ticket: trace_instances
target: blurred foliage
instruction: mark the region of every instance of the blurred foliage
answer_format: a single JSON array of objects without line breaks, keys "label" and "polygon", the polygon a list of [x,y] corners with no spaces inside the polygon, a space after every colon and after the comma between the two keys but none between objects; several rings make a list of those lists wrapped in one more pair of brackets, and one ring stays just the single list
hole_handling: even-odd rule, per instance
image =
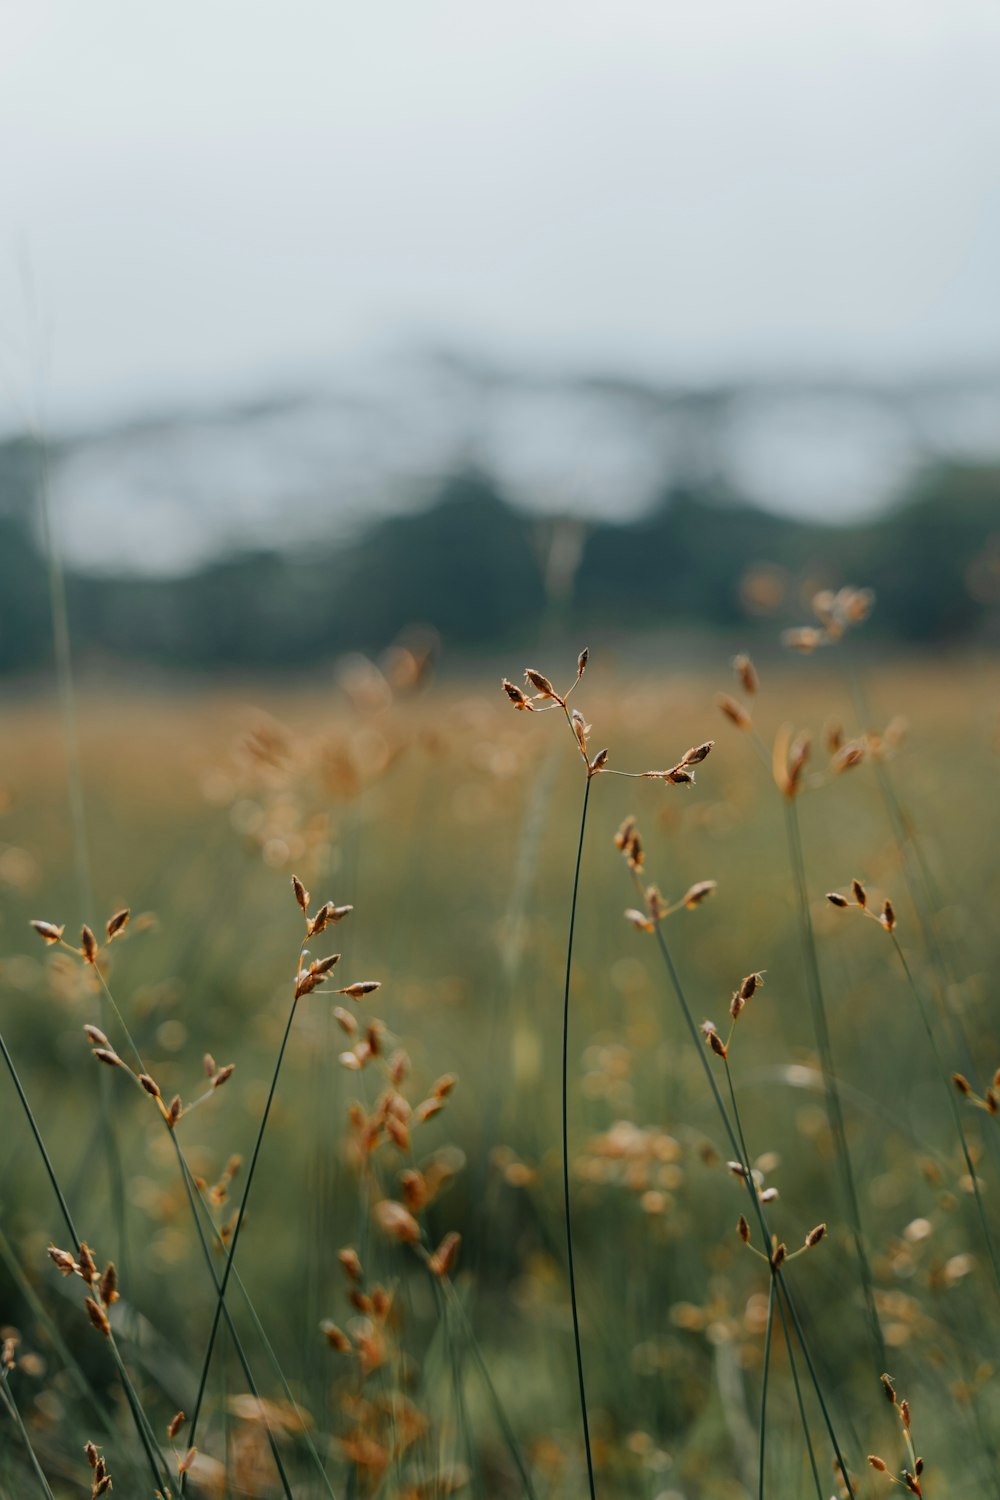
[{"label": "blurred foliage", "polygon": [[[532,641],[555,603],[566,630],[693,625],[719,630],[752,616],[796,609],[802,592],[862,580],[880,596],[874,632],[897,642],[948,644],[976,639],[996,641],[1000,616],[1000,466],[948,466],[925,470],[891,510],[863,524],[820,524],[774,516],[711,484],[673,488],[641,519],[593,524],[537,520],[512,508],[486,473],[466,472],[450,477],[421,511],[378,520],[352,543],[275,552],[241,552],[183,578],[96,577],[73,572],[69,557],[67,585],[75,650],[79,656],[125,658],[193,669],[287,667],[351,648],[378,649],[417,619],[466,650]],[[0,445],[0,672],[33,669],[48,653],[45,568],[33,521],[39,459],[23,439]],[[552,560],[567,538],[569,557]]]},{"label": "blurred foliage", "polygon": [[[461,1169],[430,1210],[430,1237],[463,1233],[457,1284],[515,1431],[548,1497],[583,1494],[560,1216],[559,1076],[562,969],[580,793],[580,757],[558,717],[514,713],[493,679],[427,686],[397,653],[377,667],[356,657],[299,694],[262,689],[254,711],[224,693],[86,697],[81,706],[81,762],[93,859],[94,910],[81,906],[63,794],[65,764],[56,709],[27,703],[10,712],[0,768],[0,1006],[4,1029],[84,1234],[120,1265],[122,1337],[159,1434],[178,1407],[189,1411],[212,1302],[168,1140],[149,1098],[91,1061],[82,1025],[99,1022],[121,1046],[120,1029],[83,966],[39,943],[28,919],[101,923],[121,903],[133,906],[135,922],[111,955],[110,984],[163,1091],[197,1095],[204,1050],[238,1066],[227,1089],[181,1123],[179,1139],[210,1184],[233,1151],[248,1157],[281,1034],[302,928],[288,874],[356,909],[335,934],[345,981],[375,975],[385,987],[357,1013],[383,1017],[390,1045],[407,1049],[417,1098],[445,1071],[460,1075],[447,1109],[413,1131],[418,1164],[446,1151]],[[752,1492],[767,1269],[741,1246],[734,1224],[745,1200],[724,1162],[729,1150],[651,939],[622,919],[637,895],[611,838],[625,813],[637,813],[647,844],[646,876],[674,898],[702,877],[720,882],[710,901],[668,920],[668,937],[696,1013],[722,1022],[741,975],[765,969],[766,984],[742,1017],[731,1056],[752,1157],[780,1193],[773,1222],[792,1248],[822,1219],[829,1236],[791,1270],[865,1500],[887,1492],[884,1476],[864,1474],[866,1451],[896,1457],[900,1438],[872,1365],[843,1195],[825,1114],[790,891],[780,796],[749,740],[718,714],[715,690],[734,686],[719,674],[635,676],[621,657],[595,655],[576,698],[619,767],[662,766],[710,735],[718,741],[694,788],[602,777],[595,785],[584,859],[571,1013],[570,1121],[577,1264],[601,1496],[734,1500]],[[856,875],[897,903],[902,947],[933,1004],[948,1066],[966,1066],[948,1031],[958,1017],[974,1039],[977,1089],[1000,1063],[996,928],[985,918],[998,891],[994,830],[984,812],[997,776],[996,672],[990,662],[898,665],[871,676],[869,728],[905,711],[912,726],[888,769],[934,872],[934,927],[952,977],[946,998],[922,937],[872,762],[832,776],[819,728],[835,717],[853,737],[861,728],[838,647],[764,674],[753,717],[766,744],[785,720],[817,731],[801,810],[809,884],[854,1163],[892,1365],[939,1493],[988,1493],[995,1475],[997,1304],[942,1084],[887,934],[824,900]],[[348,1109],[371,1106],[384,1078],[337,1065],[346,1040],[323,994],[300,1004],[240,1254],[241,1271],[344,1493],[342,1436],[353,1390],[351,1361],[325,1345],[319,1322],[353,1317],[336,1251],[349,1243],[398,1298],[410,1393],[448,1461],[462,1456],[450,1359],[458,1361],[482,1484],[462,1494],[522,1495],[468,1347],[449,1348],[420,1262],[377,1232],[348,1151]],[[0,1086],[0,1218],[13,1260],[0,1266],[0,1322],[15,1324],[44,1369],[16,1371],[18,1398],[45,1463],[67,1496],[94,1414],[74,1388],[54,1328],[117,1423],[105,1446],[126,1495],[131,1444],[103,1347],[44,1251],[61,1226],[16,1098]],[[811,1493],[786,1354],[775,1341],[767,1459],[775,1495]],[[215,1457],[247,1436],[226,1402],[244,1386],[223,1349],[199,1446]],[[997,1119],[965,1109],[996,1225]],[[127,1212],[117,1214],[100,1107],[103,1080],[127,1183]],[[233,1308],[266,1395],[281,1396],[238,1297]],[[14,1442],[0,1445],[0,1488],[28,1494]],[[385,1192],[411,1158],[389,1148],[378,1163]],[[307,1457],[289,1442],[299,1495],[311,1495]],[[562,684],[575,665],[542,655],[537,664]],[[818,1415],[810,1404],[824,1480],[833,1477]],[[246,1494],[274,1494],[269,1472]]]}]

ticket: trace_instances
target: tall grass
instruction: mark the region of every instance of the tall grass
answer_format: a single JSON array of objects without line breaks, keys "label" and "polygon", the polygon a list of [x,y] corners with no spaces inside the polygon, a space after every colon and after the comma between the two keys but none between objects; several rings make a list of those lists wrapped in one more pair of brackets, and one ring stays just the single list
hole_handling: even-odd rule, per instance
[{"label": "tall grass", "polygon": [[[39,871],[11,889],[0,984],[5,1068],[0,1281],[12,1341],[0,1391],[0,1492],[87,1495],[110,1474],[118,1492],[362,1497],[570,1496],[584,1488],[606,1500],[889,1492],[888,1474],[915,1493],[993,1491],[1000,1412],[989,1356],[999,1327],[993,1151],[1000,1042],[985,983],[947,984],[921,921],[881,920],[883,948],[849,940],[826,896],[856,867],[889,899],[905,856],[874,830],[888,760],[871,735],[807,756],[786,736],[767,765],[797,779],[780,827],[773,793],[740,761],[737,738],[706,742],[709,684],[595,674],[583,655],[568,692],[534,669],[491,707],[477,689],[422,688],[420,663],[351,666],[349,701],[328,723],[292,699],[233,739],[244,712],[203,705],[197,765],[171,781],[169,746],[148,773],[174,802],[160,810],[113,702],[81,715],[78,770],[96,855],[85,921],[121,902],[103,937],[69,941],[54,917],[83,896],[39,735],[23,714],[24,749],[4,773],[17,794],[3,838]],[[988,733],[963,726],[970,768],[945,820],[918,776],[956,736],[954,685],[918,703],[930,744],[894,768],[937,835],[964,974],[991,974],[996,955],[991,925],[958,919],[997,891],[987,834],[948,854],[949,820],[962,827],[991,768]],[[809,665],[768,685],[766,712],[816,723],[828,710],[830,679]],[[344,985],[319,955],[351,901],[351,970],[383,977]],[[323,894],[318,903],[294,880],[305,936],[288,988],[293,869]],[[101,1086],[120,1157],[119,1187],[106,1172]],[[308,1357],[301,1346],[303,1298],[325,1308]],[[86,1250],[132,1246],[113,1273],[91,1269]],[[623,769],[661,761],[679,734],[693,749],[660,771]],[[44,1260],[49,1237],[73,1263],[65,1281]],[[156,853],[170,840],[177,877],[165,881]],[[609,747],[594,754],[583,701]],[[150,711],[156,735],[171,722],[166,706]],[[648,882],[669,868],[674,895]],[[140,909],[159,890],[158,923]],[[98,1437],[100,1469],[82,1449]]]}]

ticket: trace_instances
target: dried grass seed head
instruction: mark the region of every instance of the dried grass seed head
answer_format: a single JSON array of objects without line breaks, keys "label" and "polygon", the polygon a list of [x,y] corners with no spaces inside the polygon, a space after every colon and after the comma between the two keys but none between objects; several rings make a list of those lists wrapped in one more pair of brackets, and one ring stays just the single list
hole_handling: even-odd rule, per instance
[{"label": "dried grass seed head", "polygon": [[115,912],[108,920],[105,925],[106,934],[109,942],[121,933],[127,925],[130,919],[130,908],[124,908]]},{"label": "dried grass seed head", "polygon": [[694,909],[715,892],[717,888],[717,882],[713,880],[705,880],[696,883],[689,888],[682,899],[682,905],[688,909]]},{"label": "dried grass seed head", "polygon": [[759,679],[754,665],[749,655],[742,653],[733,658],[732,666],[744,692],[749,696],[754,696],[759,689]]},{"label": "dried grass seed head", "polygon": [[503,690],[516,708],[521,711],[533,711],[534,706],[530,698],[524,693],[520,687],[505,678],[501,681]]},{"label": "dried grass seed head", "polygon": [[536,689],[536,700],[550,700],[562,704],[563,700],[556,692],[552,683],[544,674],[533,668],[525,668],[524,676],[527,683]]},{"label": "dried grass seed head", "polygon": [[81,929],[81,951],[86,962],[91,965],[95,964],[98,952],[98,946],[96,938],[90,927],[85,924]]},{"label": "dried grass seed head", "polygon": [[65,925],[58,925],[42,920],[34,919],[29,923],[33,930],[48,944],[56,944],[61,941],[65,929]]},{"label": "dried grass seed head", "polygon": [[740,730],[749,731],[752,727],[752,721],[750,713],[736,700],[725,693],[718,695],[716,701],[719,708],[728,719]]}]

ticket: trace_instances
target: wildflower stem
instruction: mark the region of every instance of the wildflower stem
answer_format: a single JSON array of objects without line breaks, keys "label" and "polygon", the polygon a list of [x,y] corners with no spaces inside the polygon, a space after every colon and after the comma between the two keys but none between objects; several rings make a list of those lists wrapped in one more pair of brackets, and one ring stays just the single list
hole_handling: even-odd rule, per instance
[{"label": "wildflower stem", "polygon": [[457,1314],[467,1338],[469,1351],[481,1376],[507,1447],[516,1465],[528,1500],[537,1500],[537,1495],[526,1463],[504,1407],[491,1377],[479,1344],[457,1292],[447,1276],[440,1279],[440,1285],[453,1310]]},{"label": "wildflower stem", "polygon": [[996,1290],[1000,1296],[1000,1266],[994,1241],[985,1212],[978,1178],[961,1118],[960,1107],[936,1039],[930,1017],[922,994],[908,963],[896,932],[890,934],[898,958],[915,1001],[946,1092],[974,1196],[980,1222],[990,1258]]},{"label": "wildflower stem", "polygon": [[785,798],[786,825],[789,853],[797,899],[800,935],[826,1098],[828,1118],[841,1168],[853,1239],[861,1276],[862,1288],[878,1374],[887,1367],[887,1353],[875,1303],[873,1277],[864,1240],[858,1196],[847,1141],[843,1112],[835,1070],[814,934],[811,919],[804,859],[796,800],[790,796]]},{"label": "wildflower stem", "polygon": [[[194,1179],[180,1146],[175,1129],[162,1120],[174,1148],[202,1252],[214,1288],[218,1297],[220,1286],[193,1194]],[[236,1272],[237,1284],[286,1395],[293,1407],[297,1408],[279,1363],[245,1287]],[[105,996],[117,1019],[140,1072],[146,1072],[143,1058],[103,974],[97,969]],[[227,1304],[223,1300],[220,1305],[238,1358],[247,1380],[252,1395],[259,1400],[259,1392]],[[278,1473],[287,1494],[290,1490],[279,1450],[269,1424],[264,1418],[269,1443]],[[304,1423],[302,1430],[315,1465],[331,1497],[332,1491],[321,1461]],[[225,1250],[225,1245],[206,1207],[205,1212],[218,1244]]]},{"label": "wildflower stem", "polygon": [[565,1232],[572,1315],[582,1423],[591,1500],[597,1500],[588,1416],[574,1266],[570,1195],[568,1136],[568,1056],[569,1010],[573,945],[581,866],[591,782],[592,778],[587,774],[582,806],[570,917],[565,974],[562,1044],[562,1150]]},{"label": "wildflower stem", "polygon": [[[33,1112],[22,1085],[13,1060],[2,1034],[0,1034],[0,1049],[14,1085],[58,1203],[62,1217],[76,1252],[80,1253],[81,1241]],[[108,1341],[129,1407],[152,1473],[155,1487],[159,1488],[161,1477],[158,1467],[158,1462],[170,1483],[170,1469],[159,1452],[137,1393],[113,1336],[109,1334]]]},{"label": "wildflower stem", "polygon": [[770,1278],[767,1319],[765,1338],[759,1422],[759,1439],[758,1500],[764,1500],[765,1450],[766,1428],[766,1411],[775,1301],[775,1274],[772,1270]]},{"label": "wildflower stem", "polygon": [[[286,1496],[291,1497],[291,1490],[282,1459],[245,1352],[227,1306],[220,1300],[219,1304],[222,1308],[237,1357],[245,1376],[251,1393],[257,1401],[264,1418],[266,1431],[273,1458]],[[174,1131],[169,1130],[205,1263],[217,1295],[220,1290],[220,1282],[212,1261],[207,1239],[201,1224],[193,1192],[190,1170],[182,1153]],[[321,1476],[326,1478],[320,1465]],[[327,1483],[328,1493],[333,1494]]]},{"label": "wildflower stem", "polygon": [[53,1494],[32,1444],[17,1405],[9,1388],[8,1373],[5,1369],[0,1377],[0,1397],[7,1412],[16,1425],[28,1455],[30,1463],[44,1495],[50,1500],[54,1500]]},{"label": "wildflower stem", "polygon": [[[768,1253],[767,1258],[769,1265],[771,1240],[762,1205],[749,1168],[749,1151],[740,1113],[728,1058],[723,1060],[738,1140],[738,1153],[744,1168],[744,1181],[751,1196]],[[777,1304],[797,1397],[804,1436],[817,1490],[817,1500],[824,1500],[809,1427],[795,1364],[792,1342],[781,1295],[778,1295]],[[846,1470],[818,1382],[812,1374],[817,1397],[824,1415],[836,1456],[845,1475]],[[786,1299],[789,1295],[780,1267],[776,1270],[772,1267],[772,1291],[776,1279]],[[801,1343],[803,1336],[796,1317],[796,1327]],[[803,1350],[812,1371],[811,1363],[803,1342]],[[789,1314],[793,1310],[789,1302]]]},{"label": "wildflower stem", "polygon": [[[705,1048],[701,1044],[701,1039],[671,955],[658,923],[655,934],[666,969],[692,1039],[706,1075],[732,1149],[744,1165],[744,1182],[760,1225],[766,1246],[770,1247],[770,1237],[763,1209],[748,1169],[746,1148],[740,1123],[738,1136],[729,1116]],[[823,1395],[818,1375],[811,1357],[799,1317],[780,1269],[776,1274],[780,1290],[792,1319],[837,1460],[845,1477],[848,1473]],[[735,1119],[740,1122],[731,1077],[726,1066]]]},{"label": "wildflower stem", "polygon": [[[265,1131],[276,1090],[279,1074],[294,1020],[297,1000],[293,998],[275,1065],[265,1107],[257,1134],[245,1185],[217,1297],[212,1323],[201,1370],[198,1389],[189,1432],[189,1443],[194,1447],[197,1425],[204,1397],[213,1351],[229,1280],[232,1271],[241,1230]],[[180,1493],[185,1493],[186,1472],[180,1479]]]}]

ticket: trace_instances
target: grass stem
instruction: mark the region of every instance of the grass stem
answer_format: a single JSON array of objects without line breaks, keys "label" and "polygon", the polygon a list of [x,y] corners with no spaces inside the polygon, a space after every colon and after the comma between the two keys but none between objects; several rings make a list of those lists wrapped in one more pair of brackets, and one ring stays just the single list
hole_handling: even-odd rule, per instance
[{"label": "grass stem", "polygon": [[586,1455],[590,1500],[597,1500],[591,1441],[590,1436],[574,1264],[571,1212],[568,1132],[568,1075],[569,1013],[573,948],[581,866],[592,776],[588,774],[586,779],[581,814],[570,916],[565,974],[562,1040],[562,1156],[565,1233],[572,1316],[582,1424]]}]

